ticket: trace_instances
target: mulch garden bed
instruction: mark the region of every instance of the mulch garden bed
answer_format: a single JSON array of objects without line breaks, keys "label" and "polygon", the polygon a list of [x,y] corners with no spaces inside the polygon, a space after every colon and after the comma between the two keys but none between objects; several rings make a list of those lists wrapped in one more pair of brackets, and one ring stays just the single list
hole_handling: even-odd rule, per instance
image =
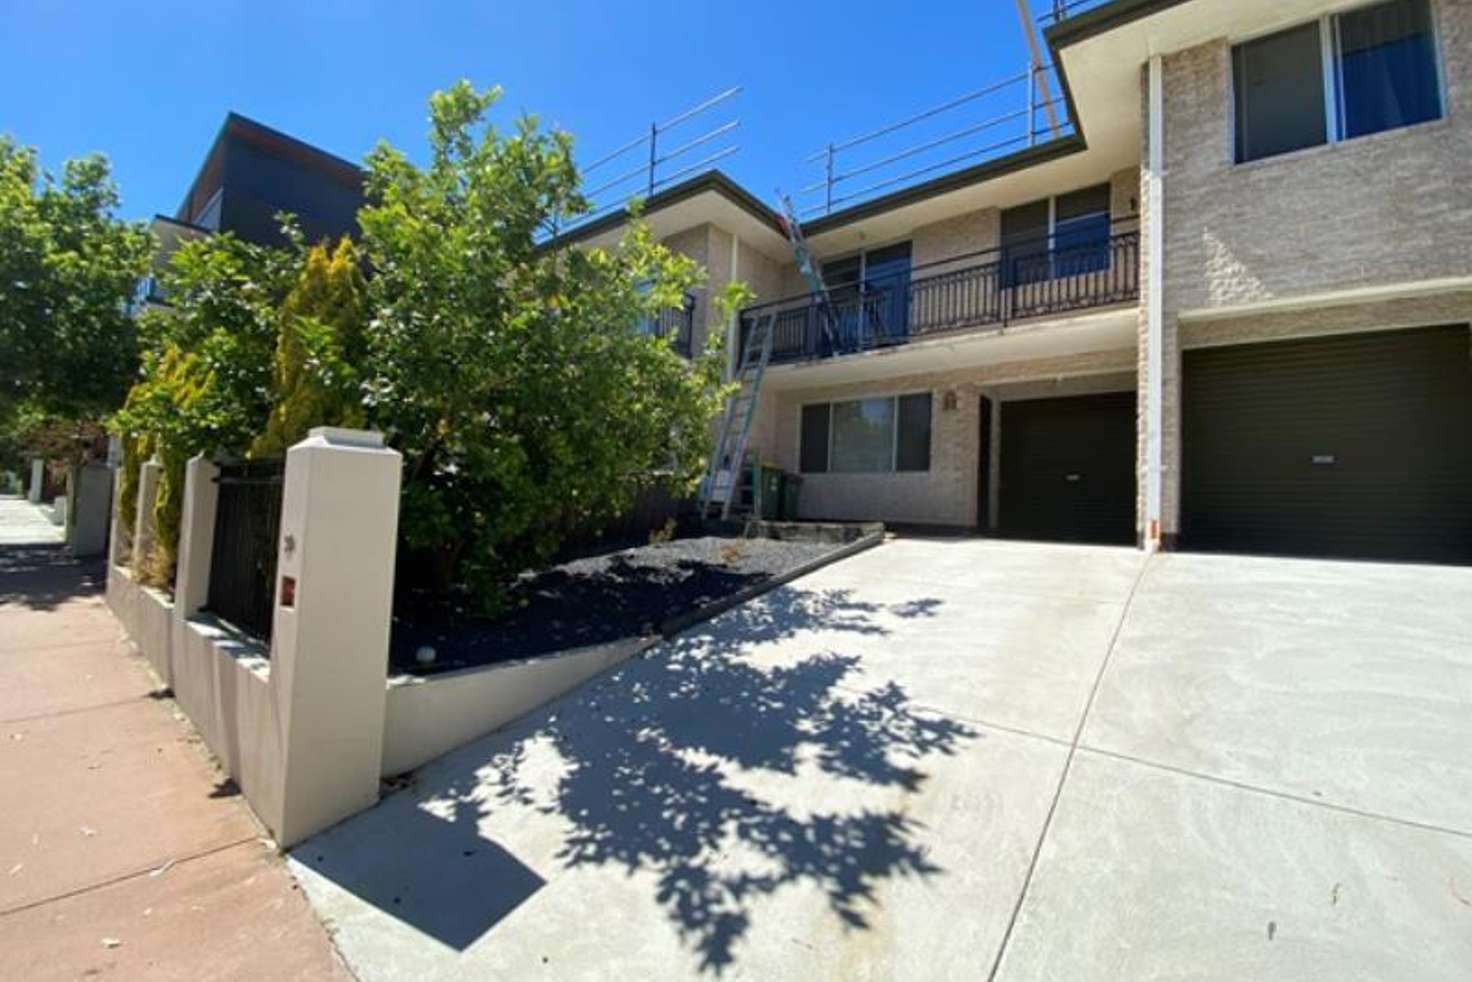
[{"label": "mulch garden bed", "polygon": [[[453,600],[410,598],[396,609],[392,629],[390,653],[391,671],[428,674],[541,655],[658,632],[661,624],[804,565],[839,547],[829,543],[706,535],[617,549],[564,562],[537,573],[524,574],[515,591],[512,610],[495,619],[477,619],[463,612]],[[436,650],[434,663],[426,668],[416,663],[416,651],[427,644]]]}]

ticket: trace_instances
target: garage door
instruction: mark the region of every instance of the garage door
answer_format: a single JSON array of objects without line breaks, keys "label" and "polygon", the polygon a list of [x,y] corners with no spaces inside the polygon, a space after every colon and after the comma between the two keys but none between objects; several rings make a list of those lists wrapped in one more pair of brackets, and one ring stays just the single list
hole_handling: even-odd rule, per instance
[{"label": "garage door", "polygon": [[1466,325],[1186,351],[1183,356],[1182,483],[1182,542],[1186,547],[1289,554],[1444,561],[1472,561],[1472,342]]},{"label": "garage door", "polygon": [[1001,406],[1000,523],[1003,534],[1032,538],[1091,542],[1132,543],[1135,539],[1135,496],[1136,396],[1132,391],[1079,397],[1003,402]]}]

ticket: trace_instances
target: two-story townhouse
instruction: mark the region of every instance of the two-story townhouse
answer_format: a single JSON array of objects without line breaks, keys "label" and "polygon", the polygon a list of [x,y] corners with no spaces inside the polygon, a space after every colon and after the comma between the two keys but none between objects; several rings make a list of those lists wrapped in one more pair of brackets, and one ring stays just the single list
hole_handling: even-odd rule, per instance
[{"label": "two-story townhouse", "polygon": [[[770,210],[721,174],[704,175],[650,199],[645,215],[666,242],[706,263],[716,282],[744,278],[762,299],[728,329],[733,352],[757,318],[775,313],[773,362],[763,379],[751,450],[804,477],[802,516],[815,519],[874,519],[1029,537],[1287,553],[1472,560],[1472,139],[1472,3],[1467,0],[1112,0],[1059,20],[1045,33],[1074,123],[1074,132],[804,223],[833,299],[826,310],[811,299]],[[569,239],[595,241],[616,235],[617,213]]]},{"label": "two-story townhouse", "polygon": [[1138,349],[1141,353],[1140,506],[1142,529],[1189,548],[1472,561],[1472,202],[1472,4],[1462,0],[1233,0],[1116,0],[1052,28],[1047,36],[1068,78],[1084,132],[1125,101],[1138,106],[1144,267],[1159,266],[1143,283]]},{"label": "two-story townhouse", "polygon": [[[276,214],[292,213],[309,243],[357,233],[357,212],[364,200],[362,172],[355,165],[303,141],[231,111],[217,133],[193,181],[173,216],[156,215],[150,225],[161,246],[155,264],[164,263],[181,242],[201,235],[227,231],[249,242],[278,245],[283,242]],[[151,276],[140,285],[139,301],[161,302],[157,281]]]}]

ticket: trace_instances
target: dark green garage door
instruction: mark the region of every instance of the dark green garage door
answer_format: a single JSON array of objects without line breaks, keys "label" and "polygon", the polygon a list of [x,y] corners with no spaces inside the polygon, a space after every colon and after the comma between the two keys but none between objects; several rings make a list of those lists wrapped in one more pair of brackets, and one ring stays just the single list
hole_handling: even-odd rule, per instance
[{"label": "dark green garage door", "polygon": [[1003,534],[1029,538],[1093,542],[1132,543],[1135,539],[1135,497],[1136,395],[1132,392],[1001,403],[1001,452],[1000,523]]},{"label": "dark green garage door", "polygon": [[1185,547],[1288,554],[1444,561],[1472,561],[1472,350],[1466,325],[1186,351],[1183,357],[1183,404],[1182,543]]}]

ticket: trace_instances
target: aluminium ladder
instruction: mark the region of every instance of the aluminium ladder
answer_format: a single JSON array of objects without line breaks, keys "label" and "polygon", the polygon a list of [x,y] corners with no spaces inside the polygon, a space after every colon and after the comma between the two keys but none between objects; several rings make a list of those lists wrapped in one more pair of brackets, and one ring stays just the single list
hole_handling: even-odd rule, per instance
[{"label": "aluminium ladder", "polygon": [[740,489],[740,479],[762,379],[771,356],[775,311],[760,316],[754,323],[746,339],[735,380],[740,387],[728,400],[718,439],[700,487],[698,502],[701,519],[709,518],[712,506],[719,503],[721,519],[729,518]]},{"label": "aluminium ladder", "polygon": [[[777,311],[772,309],[758,317],[746,339],[735,378],[740,387],[728,400],[717,443],[700,486],[698,498],[699,513],[702,519],[710,518],[712,506],[719,503],[721,519],[728,519],[741,489],[741,479],[751,427],[756,411],[761,382],[771,356]],[[796,266],[808,283],[817,305],[818,323],[831,350],[838,351],[838,338],[829,292],[807,244],[791,200],[779,192],[778,197],[783,207],[780,223],[793,250]]]}]

